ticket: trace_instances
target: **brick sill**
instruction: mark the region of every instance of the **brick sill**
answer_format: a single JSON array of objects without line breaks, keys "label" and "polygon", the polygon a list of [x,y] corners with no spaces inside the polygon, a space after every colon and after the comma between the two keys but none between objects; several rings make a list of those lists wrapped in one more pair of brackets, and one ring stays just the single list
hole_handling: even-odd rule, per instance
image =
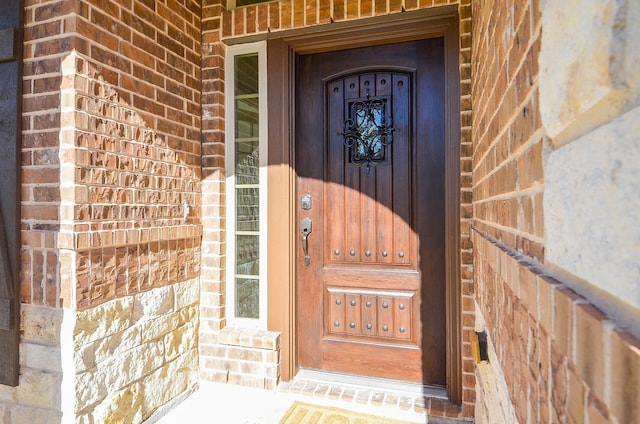
[{"label": "brick sill", "polygon": [[257,329],[253,329],[230,326],[221,330],[219,334],[219,343],[225,345],[260,349],[276,351],[280,349],[280,333],[278,332]]}]

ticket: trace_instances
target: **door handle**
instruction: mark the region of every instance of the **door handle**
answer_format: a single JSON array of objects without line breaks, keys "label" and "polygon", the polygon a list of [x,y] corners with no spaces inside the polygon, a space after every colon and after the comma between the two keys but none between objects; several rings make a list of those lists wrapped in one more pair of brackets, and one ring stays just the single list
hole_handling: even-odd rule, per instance
[{"label": "door handle", "polygon": [[308,253],[308,237],[312,230],[312,223],[311,219],[307,217],[303,219],[301,225],[302,241],[302,245],[304,256],[304,262],[305,266],[309,266],[311,261],[311,257]]}]

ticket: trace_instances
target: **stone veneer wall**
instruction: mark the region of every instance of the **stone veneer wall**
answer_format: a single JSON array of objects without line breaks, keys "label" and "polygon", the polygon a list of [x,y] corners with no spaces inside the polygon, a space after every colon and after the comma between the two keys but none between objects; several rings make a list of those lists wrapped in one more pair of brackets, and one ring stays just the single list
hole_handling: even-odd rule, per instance
[{"label": "stone veneer wall", "polygon": [[61,349],[61,327],[63,319],[63,309],[23,303],[21,310],[20,381],[17,387],[0,386],[0,424],[29,423],[37,424],[60,423],[62,418],[61,401],[62,370]]},{"label": "stone veneer wall", "polygon": [[166,403],[195,385],[198,365],[197,344],[201,228],[200,223],[200,4],[191,0],[165,1],[119,0],[115,1],[25,0],[25,20],[23,152],[22,257],[21,381],[17,388],[0,387],[0,423],[111,422],[140,422]]},{"label": "stone veneer wall", "polygon": [[[201,378],[212,381],[240,381],[244,384],[261,387],[273,387],[278,378],[263,373],[247,374],[238,371],[238,363],[245,364],[245,370],[259,366],[245,362],[246,352],[226,343],[229,339],[227,333],[237,330],[226,329],[225,300],[225,248],[224,195],[225,191],[224,80],[225,40],[250,36],[255,40],[268,34],[272,37],[282,31],[329,24],[331,22],[346,21],[447,5],[458,5],[460,22],[461,128],[460,160],[461,180],[461,254],[463,350],[463,394],[462,415],[468,417],[473,415],[475,395],[475,378],[469,335],[474,326],[473,277],[473,261],[470,224],[471,220],[471,10],[470,0],[382,0],[358,0],[343,2],[285,0],[226,10],[225,3],[219,0],[204,0],[203,5],[203,183],[203,218],[202,294],[200,338]],[[269,348],[273,345],[270,341],[264,348],[263,355],[269,356]],[[271,336],[265,332],[264,337],[271,340]]]},{"label": "stone veneer wall", "polygon": [[197,346],[197,332],[199,293],[199,283],[198,278],[118,298],[78,312],[68,318],[73,322],[74,389],[75,398],[69,399],[77,422],[140,423],[166,404],[194,388],[197,382],[198,359]]},{"label": "stone veneer wall", "polygon": [[[639,417],[640,375],[640,338],[628,306],[614,309],[609,295],[589,287],[600,284],[611,293],[637,285],[637,271],[622,272],[614,279],[587,270],[580,261],[583,254],[589,255],[589,266],[617,267],[628,270],[627,253],[639,233],[635,224],[620,232],[620,225],[633,216],[638,199],[637,185],[626,174],[637,168],[637,101],[637,72],[625,67],[638,61],[633,36],[625,31],[636,31],[639,8],[623,1],[566,2],[519,0],[499,9],[489,2],[473,1],[473,48],[472,52],[474,256],[478,330],[488,331],[490,360],[476,365],[477,384],[476,423],[579,423],[631,423]],[[603,243],[602,234],[616,234],[614,241]],[[600,190],[604,178],[606,189]]]}]

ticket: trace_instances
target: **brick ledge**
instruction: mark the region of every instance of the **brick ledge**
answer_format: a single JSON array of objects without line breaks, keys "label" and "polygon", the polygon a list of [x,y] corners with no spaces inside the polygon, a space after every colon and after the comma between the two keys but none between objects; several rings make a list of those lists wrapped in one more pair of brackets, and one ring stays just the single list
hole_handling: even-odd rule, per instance
[{"label": "brick ledge", "polygon": [[225,345],[253,348],[276,351],[280,349],[280,333],[278,332],[258,329],[254,329],[231,326],[222,329],[219,333],[219,343]]}]

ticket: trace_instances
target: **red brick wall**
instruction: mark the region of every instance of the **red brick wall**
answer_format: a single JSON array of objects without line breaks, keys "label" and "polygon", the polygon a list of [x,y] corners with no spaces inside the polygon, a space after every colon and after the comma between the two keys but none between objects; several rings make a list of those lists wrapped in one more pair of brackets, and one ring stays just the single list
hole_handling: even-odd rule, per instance
[{"label": "red brick wall", "polygon": [[[81,308],[152,287],[193,278],[199,272],[200,134],[200,5],[194,1],[141,1],[124,0],[109,2],[85,1],[25,2],[25,84],[23,171],[23,244],[22,301],[59,307],[61,298],[67,307],[74,303]],[[58,248],[77,253],[76,257],[59,258]],[[188,217],[183,219],[185,202],[189,207]]]},{"label": "red brick wall", "polygon": [[220,41],[221,15],[224,8],[224,2],[217,0],[204,0],[202,14],[203,43],[202,74],[203,87],[202,102],[203,115],[202,120],[202,216],[204,228],[202,245],[201,304],[201,331],[204,343],[200,353],[206,355],[206,344],[213,342],[211,333],[224,328],[224,289],[225,283],[224,258],[225,196],[225,145],[224,70],[225,47]]},{"label": "red brick wall", "polygon": [[307,27],[334,22],[354,20],[362,18],[386,15],[407,11],[448,5],[465,4],[469,1],[445,0],[344,0],[340,1],[316,0],[303,2],[298,0],[286,0],[276,2],[262,3],[226,11],[222,20],[222,38],[272,32]]},{"label": "red brick wall", "polygon": [[56,248],[59,225],[60,185],[59,150],[61,62],[60,56],[72,48],[74,37],[65,33],[66,26],[72,19],[73,3],[69,1],[46,4],[36,1],[25,0],[25,4],[23,110],[22,188],[22,210],[21,237],[22,241],[21,262],[21,299],[23,303],[59,307],[59,287],[58,254]]},{"label": "red brick wall", "polygon": [[474,292],[473,277],[474,273],[473,264],[473,245],[471,236],[472,198],[471,184],[472,154],[472,133],[471,88],[472,8],[471,1],[461,0],[459,6],[460,62],[460,92],[461,96],[460,105],[461,114],[460,118],[461,130],[460,159],[460,242],[461,313],[462,337],[462,416],[467,417],[472,417],[475,404],[475,379],[470,338],[471,332],[475,325]]},{"label": "red brick wall", "polygon": [[542,148],[545,135],[542,129],[538,110],[537,67],[537,55],[539,51],[540,23],[536,2],[517,1],[512,10],[481,2],[474,3],[473,100],[473,170],[474,226],[480,231],[487,234],[530,257],[543,261],[544,255],[542,244],[543,233],[542,196],[544,185],[542,163]]},{"label": "red brick wall", "polygon": [[[25,0],[24,91],[22,166],[21,274],[22,330],[21,382],[15,392],[7,392],[12,418],[23,421],[37,415],[48,422],[58,422],[62,414],[96,422],[118,417],[128,422],[139,422],[196,384],[197,365],[198,281],[200,271],[201,137],[201,6],[196,0],[48,0]],[[96,345],[125,346],[99,355]],[[60,403],[62,380],[72,382]],[[72,350],[74,357],[69,363],[60,360]],[[36,383],[39,400],[34,403],[32,385]],[[30,355],[35,346],[47,354]]]},{"label": "red brick wall", "polygon": [[631,422],[637,418],[640,363],[640,340],[619,327],[587,300],[543,272],[544,262],[543,196],[545,185],[543,170],[544,151],[549,142],[539,116],[538,59],[542,29],[537,1],[518,0],[510,4],[473,1],[474,16],[472,61],[473,139],[473,214],[476,298],[498,361],[490,365],[504,373],[509,398],[519,422]]}]

